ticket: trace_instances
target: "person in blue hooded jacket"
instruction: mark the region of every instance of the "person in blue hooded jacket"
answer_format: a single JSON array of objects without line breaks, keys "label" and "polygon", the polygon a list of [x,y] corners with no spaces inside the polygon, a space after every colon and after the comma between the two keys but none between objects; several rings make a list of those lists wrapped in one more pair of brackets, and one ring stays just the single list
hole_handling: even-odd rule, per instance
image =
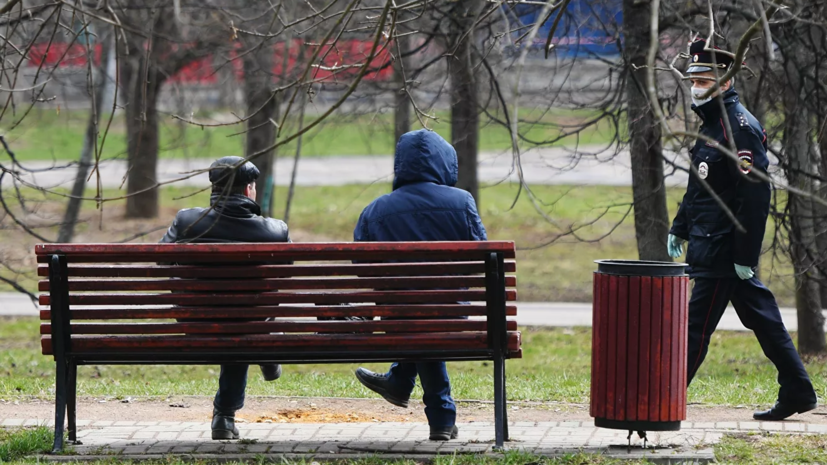
[{"label": "person in blue hooded jacket", "polygon": [[[458,165],[456,152],[450,144],[433,131],[423,129],[402,134],[397,144],[395,153],[393,191],[376,199],[363,210],[354,231],[354,241],[466,241],[487,240],[486,231],[479,216],[474,199],[469,192],[454,187],[457,181]],[[450,382],[445,362],[405,362],[393,364],[387,374],[378,374],[360,367],[356,372],[356,377],[364,385],[392,404],[407,408],[418,374],[424,393],[425,413],[429,423],[431,440],[447,440],[457,438],[456,407],[451,395]]]}]

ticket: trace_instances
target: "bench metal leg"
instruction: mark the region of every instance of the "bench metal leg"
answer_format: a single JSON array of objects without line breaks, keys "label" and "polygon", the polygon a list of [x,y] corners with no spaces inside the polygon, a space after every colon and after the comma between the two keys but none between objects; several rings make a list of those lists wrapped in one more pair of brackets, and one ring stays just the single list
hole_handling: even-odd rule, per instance
[{"label": "bench metal leg", "polygon": [[63,360],[58,360],[56,364],[56,391],[55,414],[55,433],[54,438],[53,453],[58,453],[62,451],[63,447],[63,441],[64,425],[67,402],[67,367]]},{"label": "bench metal leg", "polygon": [[505,431],[505,423],[506,419],[505,410],[504,385],[504,359],[501,357],[495,357],[494,364],[494,381],[495,425],[495,449],[502,449],[506,438]]},{"label": "bench metal leg", "polygon": [[77,365],[73,362],[69,362],[68,365],[67,381],[68,379],[67,393],[68,421],[68,441],[77,442],[76,412],[77,386]]},{"label": "bench metal leg", "polygon": [[502,398],[503,408],[503,420],[504,440],[509,441],[508,417],[507,396],[506,369],[505,360],[503,360],[502,374],[503,382]]}]

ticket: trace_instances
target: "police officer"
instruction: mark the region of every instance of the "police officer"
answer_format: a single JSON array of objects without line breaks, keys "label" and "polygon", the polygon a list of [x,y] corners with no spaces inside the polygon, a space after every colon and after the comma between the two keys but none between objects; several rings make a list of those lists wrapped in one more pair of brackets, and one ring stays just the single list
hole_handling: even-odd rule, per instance
[{"label": "police officer", "polygon": [[[737,162],[717,149],[707,139],[698,139],[692,151],[692,170],[686,192],[668,237],[669,255],[677,259],[683,252],[683,243],[688,241],[687,261],[690,277],[695,281],[689,305],[688,378],[690,383],[705,357],[710,340],[728,304],[732,303],[742,323],[754,332],[765,354],[778,369],[779,395],[772,409],[753,413],[756,420],[776,421],[817,408],[817,399],[813,387],[789,334],[785,328],[774,295],[753,273],[758,262],[768,214],[771,195],[771,186],[754,175],[758,172],[766,174],[768,165],[766,132],[755,118],[740,102],[731,80],[724,83],[708,98],[700,98],[715,82],[715,76],[722,77],[734,62],[734,54],[718,49],[710,49],[704,40],[697,40],[690,45],[691,62],[687,72],[692,83],[692,108],[702,119],[700,133],[724,147],[731,146],[725,125],[728,121],[738,158]],[[723,209],[700,180],[704,180],[746,230],[739,231]]]}]

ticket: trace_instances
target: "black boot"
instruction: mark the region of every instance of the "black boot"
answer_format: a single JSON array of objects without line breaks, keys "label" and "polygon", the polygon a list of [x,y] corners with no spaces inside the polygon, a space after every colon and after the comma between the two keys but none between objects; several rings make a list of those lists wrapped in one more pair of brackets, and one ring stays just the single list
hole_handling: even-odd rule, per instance
[{"label": "black boot", "polygon": [[279,379],[282,374],[282,368],[280,364],[272,364],[270,365],[260,365],[261,372],[264,380],[269,382]]},{"label": "black boot", "polygon": [[437,428],[433,427],[430,430],[430,434],[429,439],[436,441],[446,441],[452,439],[456,439],[458,436],[458,428],[455,424],[454,426]]},{"label": "black boot", "polygon": [[783,420],[792,415],[798,413],[804,413],[812,410],[817,407],[817,403],[805,404],[797,405],[799,404],[782,403],[781,401],[777,401],[773,407],[769,410],[754,412],[753,419],[761,421],[778,421]]},{"label": "black boot", "polygon": [[410,395],[401,395],[393,393],[387,375],[375,373],[360,367],[355,374],[357,378],[365,387],[379,394],[386,400],[392,404],[403,408],[407,408],[409,404]]},{"label": "black boot", "polygon": [[214,409],[211,427],[213,440],[226,440],[239,439],[239,431],[234,422],[234,413],[230,414],[221,413],[216,409]]}]

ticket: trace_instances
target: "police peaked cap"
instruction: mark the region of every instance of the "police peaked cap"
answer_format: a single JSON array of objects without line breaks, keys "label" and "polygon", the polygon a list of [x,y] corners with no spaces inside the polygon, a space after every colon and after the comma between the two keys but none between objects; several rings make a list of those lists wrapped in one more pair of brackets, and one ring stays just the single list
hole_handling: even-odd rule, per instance
[{"label": "police peaked cap", "polygon": [[214,186],[221,187],[226,187],[230,182],[234,186],[244,186],[253,182],[259,177],[260,173],[259,169],[252,163],[248,161],[246,163],[242,157],[234,156],[226,156],[215,161],[210,165],[209,176],[209,180]]},{"label": "police peaked cap", "polygon": [[726,72],[734,62],[735,54],[721,49],[717,47],[713,50],[708,50],[706,40],[702,39],[698,39],[691,44],[690,49],[690,63],[686,72],[689,74],[694,73],[699,73],[712,71],[714,66],[720,71]]}]

